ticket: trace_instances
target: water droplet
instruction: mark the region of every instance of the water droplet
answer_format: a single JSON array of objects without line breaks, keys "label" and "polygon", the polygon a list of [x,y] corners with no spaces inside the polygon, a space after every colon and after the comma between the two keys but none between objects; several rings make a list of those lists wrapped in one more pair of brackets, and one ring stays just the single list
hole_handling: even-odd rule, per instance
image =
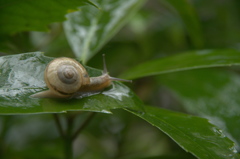
[{"label": "water droplet", "polygon": [[224,132],[220,129],[216,127],[213,127],[213,132],[217,135],[222,138],[227,137],[222,133]]}]

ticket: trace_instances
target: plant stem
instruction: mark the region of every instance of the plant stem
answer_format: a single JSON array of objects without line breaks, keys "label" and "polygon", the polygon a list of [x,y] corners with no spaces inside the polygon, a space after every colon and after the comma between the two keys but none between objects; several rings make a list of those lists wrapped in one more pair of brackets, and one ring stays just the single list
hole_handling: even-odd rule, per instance
[{"label": "plant stem", "polygon": [[73,123],[75,118],[72,116],[68,114],[67,115],[67,128],[64,140],[65,140],[65,158],[68,159],[72,159],[73,157],[73,147],[72,132],[74,123]]},{"label": "plant stem", "polygon": [[72,159],[73,157],[72,142],[71,137],[67,137],[66,135],[64,142],[65,142],[65,159]]},{"label": "plant stem", "polygon": [[73,157],[73,142],[78,135],[89,123],[96,113],[92,112],[90,112],[88,116],[80,127],[74,132],[73,132],[75,117],[76,119],[76,114],[66,114],[66,131],[63,130],[62,123],[60,122],[58,114],[53,114],[54,119],[58,130],[60,134],[60,135],[64,141],[65,157],[67,159],[72,159]]},{"label": "plant stem", "polygon": [[72,138],[73,141],[79,134],[89,123],[96,113],[94,112],[90,112],[88,117],[87,117],[83,123],[76,131],[73,135]]},{"label": "plant stem", "polygon": [[1,118],[2,120],[2,129],[0,133],[0,158],[5,158],[5,154],[6,146],[4,142],[5,142],[5,138],[8,132],[9,128],[11,124],[10,124],[12,121],[12,117],[10,116],[5,116]]},{"label": "plant stem", "polygon": [[62,138],[66,137],[65,136],[61,123],[59,119],[59,115],[57,114],[53,114],[54,119],[58,130]]}]

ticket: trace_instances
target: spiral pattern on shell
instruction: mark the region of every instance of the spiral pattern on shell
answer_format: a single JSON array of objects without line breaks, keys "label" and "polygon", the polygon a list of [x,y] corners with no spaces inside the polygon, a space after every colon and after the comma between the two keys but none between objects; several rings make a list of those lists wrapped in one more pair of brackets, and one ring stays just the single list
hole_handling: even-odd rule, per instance
[{"label": "spiral pattern on shell", "polygon": [[45,71],[45,76],[44,74],[45,81],[48,87],[53,90],[56,91],[61,94],[65,95],[69,95],[74,93],[80,90],[81,86],[88,84],[89,84],[90,80],[88,76],[87,72],[83,66],[80,63],[73,59],[64,57],[62,58],[58,58],[50,62]]}]

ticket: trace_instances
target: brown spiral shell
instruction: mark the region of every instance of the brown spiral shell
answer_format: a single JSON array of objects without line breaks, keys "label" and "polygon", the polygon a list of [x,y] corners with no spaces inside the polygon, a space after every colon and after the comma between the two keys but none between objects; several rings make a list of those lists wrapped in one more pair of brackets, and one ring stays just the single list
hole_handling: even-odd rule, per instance
[{"label": "brown spiral shell", "polygon": [[57,92],[64,95],[70,95],[78,91],[82,86],[87,85],[91,82],[90,81],[88,74],[86,70],[80,63],[75,60],[70,58],[62,57],[63,58],[58,58],[50,62],[45,70],[44,77],[46,83],[49,89]]}]

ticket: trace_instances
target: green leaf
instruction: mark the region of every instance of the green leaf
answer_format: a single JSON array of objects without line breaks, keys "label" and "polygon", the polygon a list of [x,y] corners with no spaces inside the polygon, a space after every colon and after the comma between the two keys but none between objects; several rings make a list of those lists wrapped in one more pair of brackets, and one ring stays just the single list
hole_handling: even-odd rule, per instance
[{"label": "green leaf", "polygon": [[90,6],[81,7],[81,11],[72,13],[67,16],[68,20],[64,24],[65,31],[69,42],[77,58],[85,63],[93,56],[94,56],[99,49],[128,21],[131,16],[135,14],[145,1],[145,0],[112,0],[95,0],[100,8],[100,9]]},{"label": "green leaf", "polygon": [[0,2],[0,20],[1,18],[0,25],[0,34],[6,34],[18,32],[23,31],[47,31],[47,25],[54,22],[60,22],[65,20],[64,15],[71,11],[77,10],[77,7],[81,6],[87,3],[91,3],[87,0],[46,0],[37,1],[27,0],[10,0],[6,1],[2,0]]},{"label": "green leaf", "polygon": [[[144,155],[140,153],[134,154],[136,155],[131,155],[121,158],[122,159],[196,159],[192,154],[184,151],[185,150],[179,151],[179,150],[177,151],[172,151],[165,153],[167,154],[159,155],[153,155],[147,156],[149,155],[145,154]],[[154,146],[157,144],[152,145]]]},{"label": "green leaf", "polygon": [[240,112],[240,101],[239,97],[240,91],[240,76],[232,72],[223,71],[207,69],[202,69],[200,70],[188,71],[179,73],[171,74],[164,76],[160,77],[160,83],[165,85],[172,90],[172,91],[188,112],[202,116],[207,118],[213,123],[225,131],[228,136],[235,141],[240,145],[240,130],[238,126],[240,125],[240,120],[239,116]]},{"label": "green leaf", "polygon": [[121,75],[121,78],[129,79],[133,79],[148,76],[161,74],[186,70],[202,68],[215,67],[229,66],[236,65],[240,65],[240,51],[232,50],[229,49],[225,50],[212,50],[194,51],[186,53],[180,54],[175,55],[150,61],[148,61],[130,69],[128,71]]},{"label": "green leaf", "polygon": [[177,11],[182,19],[186,29],[192,42],[196,49],[197,48],[201,48],[203,45],[204,40],[203,39],[203,35],[201,30],[201,26],[197,15],[195,9],[190,1],[186,0],[180,0],[182,1],[176,0],[167,0],[167,2],[171,4]]},{"label": "green leaf", "polygon": [[[40,51],[35,53],[30,53],[8,56],[4,56],[0,57],[0,67],[1,65],[0,74],[0,114],[15,114],[38,113],[64,112],[69,111],[92,111],[97,112],[110,113],[110,109],[122,108],[126,107],[131,108],[135,110],[143,111],[142,103],[134,93],[126,86],[119,82],[114,82],[110,87],[103,91],[93,94],[89,94],[89,96],[83,97],[80,99],[45,99],[33,98],[29,96],[33,94],[47,89],[44,80],[44,71],[46,66],[53,58],[45,57]],[[87,67],[86,68],[90,76],[97,76],[101,74],[102,71]]]},{"label": "green leaf", "polygon": [[233,142],[224,135],[220,129],[208,122],[208,120],[206,119],[189,115],[178,113],[163,109],[151,107],[145,107],[145,113],[135,111],[127,109],[127,110],[145,120],[154,126],[158,128],[168,135],[176,142],[185,150],[192,153],[197,157],[202,159],[206,158],[207,159],[217,159],[236,158],[240,157],[237,153]]}]

